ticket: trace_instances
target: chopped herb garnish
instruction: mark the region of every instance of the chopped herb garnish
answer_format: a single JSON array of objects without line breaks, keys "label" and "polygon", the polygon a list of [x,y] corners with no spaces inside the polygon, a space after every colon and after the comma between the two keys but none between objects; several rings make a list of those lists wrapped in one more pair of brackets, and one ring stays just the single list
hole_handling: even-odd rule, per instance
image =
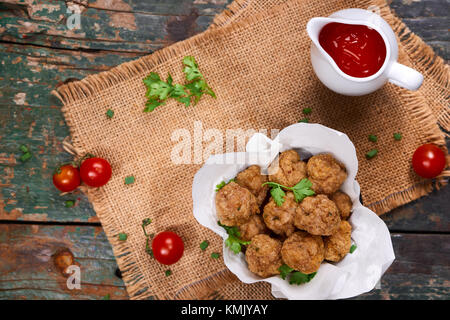
[{"label": "chopped herb garnish", "polygon": [[24,153],[29,153],[29,150],[27,146],[23,145],[22,145],[18,148]]},{"label": "chopped herb garnish", "polygon": [[113,118],[114,114],[114,111],[110,109],[109,108],[106,112],[106,116],[110,119]]},{"label": "chopped herb garnish", "polygon": [[284,202],[285,201],[284,196],[285,198],[285,193],[280,186],[276,186],[276,187],[271,188],[270,193],[272,197],[277,205],[277,206],[281,206]]},{"label": "chopped herb garnish", "polygon": [[126,241],[128,237],[126,233],[119,233],[118,237],[120,241]]},{"label": "chopped herb garnish", "polygon": [[358,247],[354,244],[352,244],[350,249],[349,252],[350,253],[352,254],[356,249]]},{"label": "chopped herb garnish", "polygon": [[295,284],[300,285],[308,282],[312,280],[316,274],[316,272],[309,274],[305,274],[301,272],[297,271],[285,264],[284,264],[278,268],[279,269],[281,278],[284,280],[288,279],[289,284]]},{"label": "chopped herb garnish", "polygon": [[312,108],[303,108],[303,114],[307,115],[311,114],[312,110]]},{"label": "chopped herb garnish", "polygon": [[310,282],[315,276],[317,272],[316,272],[309,274],[305,274],[301,272],[297,271],[296,271],[292,273],[289,279],[289,284],[295,284],[299,285]]},{"label": "chopped herb garnish", "polygon": [[237,254],[242,251],[242,245],[246,245],[250,244],[250,241],[245,241],[240,239],[241,233],[240,235],[239,229],[235,226],[232,227],[223,225],[218,221],[219,226],[223,227],[226,231],[228,235],[228,237],[225,242],[225,245],[230,248],[230,250]]},{"label": "chopped herb garnish", "polygon": [[125,183],[125,185],[129,185],[134,183],[135,181],[135,177],[133,176],[127,176],[124,181]]},{"label": "chopped herb garnish", "polygon": [[393,136],[396,141],[400,141],[402,138],[402,134],[400,133],[394,133]]},{"label": "chopped herb garnish", "polygon": [[369,141],[373,142],[377,142],[378,138],[376,135],[371,134],[371,135],[368,136]]},{"label": "chopped herb garnish", "polygon": [[283,280],[285,280],[288,275],[295,269],[291,268],[285,264],[283,264],[283,265],[279,267],[280,275]]},{"label": "chopped herb garnish", "polygon": [[209,242],[206,240],[205,240],[201,243],[200,244],[200,249],[203,251],[205,251],[208,246],[209,246]]},{"label": "chopped herb garnish", "polygon": [[223,181],[220,183],[216,185],[216,187],[215,191],[217,192],[221,189],[226,185],[230,183],[231,182],[235,182],[235,181],[234,177],[233,179],[231,179],[227,182]]},{"label": "chopped herb garnish", "polygon": [[217,192],[221,189],[226,185],[225,181],[222,181],[222,182],[216,185],[216,187],[215,191]]},{"label": "chopped herb garnish", "polygon": [[306,178],[304,178],[298,183],[294,187],[289,187],[273,182],[267,182],[262,185],[268,185],[272,188],[270,191],[272,197],[277,205],[277,206],[281,206],[284,201],[285,193],[282,189],[293,191],[296,202],[300,202],[306,197],[314,195],[315,193],[311,188],[313,183]]},{"label": "chopped herb garnish", "polygon": [[366,157],[367,159],[371,159],[377,155],[378,151],[377,149],[373,149],[371,150],[366,153]]},{"label": "chopped herb garnish", "polygon": [[65,207],[70,208],[74,207],[75,203],[75,201],[73,200],[69,200],[65,201]]},{"label": "chopped herb garnish", "polygon": [[216,259],[220,258],[220,254],[216,252],[212,252],[214,253],[211,253],[211,258]]},{"label": "chopped herb garnish", "polygon": [[171,275],[172,275],[172,271],[169,269],[165,271],[165,276],[167,277]]},{"label": "chopped herb garnish", "polygon": [[157,73],[153,72],[147,77],[143,81],[147,88],[146,95],[148,99],[144,112],[151,112],[157,107],[165,104],[165,102],[168,98],[172,98],[188,107],[193,99],[193,105],[197,104],[201,97],[206,93],[216,99],[216,96],[212,89],[208,86],[204,77],[199,70],[198,65],[193,56],[186,56],[183,60],[184,67],[183,71],[188,82],[186,85],[177,84],[173,84],[173,77],[168,73],[167,81],[163,81]]},{"label": "chopped herb garnish", "polygon": [[25,153],[19,158],[21,162],[25,162],[29,160],[29,158],[30,160],[32,156],[31,153],[27,152],[28,153]]},{"label": "chopped herb garnish", "polygon": [[110,300],[110,294],[109,293],[105,295],[102,299],[103,300]]},{"label": "chopped herb garnish", "polygon": [[298,123],[309,123],[309,119],[308,118],[304,118],[300,120],[299,119]]}]

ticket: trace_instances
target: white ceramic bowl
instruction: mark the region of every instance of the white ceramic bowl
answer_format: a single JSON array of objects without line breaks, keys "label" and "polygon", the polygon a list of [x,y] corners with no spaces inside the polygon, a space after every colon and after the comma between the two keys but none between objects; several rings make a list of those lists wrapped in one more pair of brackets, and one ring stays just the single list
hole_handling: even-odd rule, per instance
[{"label": "white ceramic bowl", "polygon": [[243,253],[235,254],[223,245],[223,256],[225,264],[243,283],[251,283],[265,281],[272,284],[272,293],[276,298],[299,299],[335,299],[352,297],[372,290],[395,258],[389,232],[383,221],[373,212],[360,203],[360,188],[355,179],[359,167],[354,146],[345,134],[318,124],[298,123],[283,129],[273,141],[261,134],[254,135],[247,144],[245,153],[239,153],[211,156],[194,177],[192,190],[194,215],[198,222],[221,236],[225,242],[227,235],[224,229],[218,225],[215,204],[215,186],[221,182],[230,180],[247,167],[254,164],[260,165],[264,169],[269,165],[279,152],[295,148],[303,159],[315,154],[330,153],[347,167],[348,177],[341,187],[342,191],[349,195],[353,203],[352,214],[349,221],[352,226],[352,239],[357,248],[352,254],[348,254],[341,262],[332,264],[324,261],[313,279],[308,283],[299,286],[290,284],[278,276],[262,278],[249,271]]}]

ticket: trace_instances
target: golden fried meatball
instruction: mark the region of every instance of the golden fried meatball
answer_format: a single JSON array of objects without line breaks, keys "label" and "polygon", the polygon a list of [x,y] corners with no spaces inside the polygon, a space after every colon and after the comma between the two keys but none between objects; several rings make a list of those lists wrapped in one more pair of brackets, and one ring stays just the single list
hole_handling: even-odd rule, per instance
[{"label": "golden fried meatball", "polygon": [[337,229],[341,220],[339,211],[334,202],[329,199],[326,195],[318,195],[314,196],[306,197],[300,204],[297,209],[294,218],[294,225],[298,228],[314,235],[332,235]]},{"label": "golden fried meatball", "polygon": [[319,154],[310,158],[306,166],[308,177],[313,184],[311,188],[318,194],[326,194],[330,195],[339,190],[340,187],[347,177],[346,167],[329,154]]},{"label": "golden fried meatball", "polygon": [[248,221],[252,215],[260,212],[254,195],[247,189],[240,186],[234,182],[230,182],[217,192],[215,200],[217,213],[219,220],[223,225],[230,226],[239,226]]},{"label": "golden fried meatball", "polygon": [[245,256],[250,271],[262,277],[267,277],[281,273],[278,270],[282,264],[281,253],[282,242],[278,240],[274,239],[267,235],[263,234],[260,234],[253,237],[246,251]]},{"label": "golden fried meatball", "polygon": [[269,231],[264,223],[263,219],[262,219],[261,215],[253,215],[247,222],[239,226],[240,238],[245,241],[250,241],[255,235],[262,234],[267,234]]},{"label": "golden fried meatball", "polygon": [[318,270],[324,258],[325,250],[323,241],[321,236],[311,235],[303,231],[297,231],[284,241],[281,251],[282,258],[285,264],[294,269],[303,273],[308,274],[315,272]]},{"label": "golden fried meatball", "polygon": [[239,173],[236,177],[236,183],[243,187],[248,189],[256,198],[258,205],[261,205],[266,198],[269,187],[262,184],[268,181],[267,175],[261,175],[261,171],[260,167],[256,165],[252,165],[243,171]]},{"label": "golden fried meatball", "polygon": [[337,191],[331,196],[331,200],[335,203],[340,213],[342,219],[347,219],[350,215],[352,208],[352,202],[349,196],[341,191]]},{"label": "golden fried meatball", "polygon": [[301,161],[298,153],[294,150],[287,150],[279,155],[278,167],[275,163],[269,167],[269,180],[286,186],[291,187],[295,185],[299,182],[304,178],[306,178],[306,166],[305,162]]},{"label": "golden fried meatball", "polygon": [[351,247],[351,234],[352,228],[350,224],[346,221],[341,221],[338,230],[332,235],[328,237],[324,237],[325,253],[325,259],[329,261],[337,262],[343,259],[349,251]]},{"label": "golden fried meatball", "polygon": [[294,232],[294,218],[298,205],[296,201],[292,192],[286,192],[285,200],[281,206],[277,205],[272,197],[271,197],[269,202],[266,205],[263,210],[263,218],[265,223],[268,228],[277,234],[282,235],[288,236]]}]

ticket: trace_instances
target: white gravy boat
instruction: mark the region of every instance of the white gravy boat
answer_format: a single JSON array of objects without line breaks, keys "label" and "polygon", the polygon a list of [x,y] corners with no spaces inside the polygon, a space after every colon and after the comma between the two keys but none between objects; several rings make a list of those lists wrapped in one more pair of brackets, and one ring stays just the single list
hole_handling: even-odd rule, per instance
[{"label": "white gravy boat", "polygon": [[[322,83],[330,89],[343,95],[356,96],[364,95],[372,92],[383,86],[387,81],[404,88],[411,90],[417,90],[421,85],[423,81],[422,74],[413,69],[398,63],[398,46],[395,34],[387,22],[377,14],[367,10],[351,8],[339,11],[334,13],[328,17],[320,17],[312,18],[307,24],[307,32],[312,41],[311,50],[311,60],[314,71]],[[361,78],[351,76],[343,72],[338,66],[333,59],[322,47],[319,43],[319,34],[322,28],[327,24],[332,22],[351,24],[364,25],[377,31],[383,39],[386,47],[386,58],[381,68],[374,74],[370,76]]]}]

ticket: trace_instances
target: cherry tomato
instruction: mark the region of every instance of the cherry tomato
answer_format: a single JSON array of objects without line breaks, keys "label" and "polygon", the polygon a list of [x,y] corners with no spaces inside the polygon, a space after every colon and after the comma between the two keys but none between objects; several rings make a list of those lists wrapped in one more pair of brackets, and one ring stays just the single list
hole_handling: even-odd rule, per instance
[{"label": "cherry tomato", "polygon": [[153,255],[156,260],[162,264],[166,265],[170,265],[175,263],[182,257],[184,250],[184,244],[182,239],[176,233],[169,231],[164,231],[155,236],[152,242],[152,247]]},{"label": "cherry tomato", "polygon": [[413,155],[412,160],[412,165],[415,172],[420,176],[426,178],[434,178],[442,172],[446,165],[446,158],[444,152],[440,148],[433,144],[424,144],[416,149]]},{"label": "cherry tomato", "polygon": [[95,157],[89,158],[83,161],[80,167],[81,180],[89,186],[94,187],[100,187],[104,185],[108,182],[111,177],[112,172],[111,167],[108,161],[102,158]]},{"label": "cherry tomato", "polygon": [[69,164],[62,166],[58,168],[57,172],[54,173],[53,178],[53,183],[57,189],[63,192],[70,192],[76,189],[81,183],[79,169]]}]

